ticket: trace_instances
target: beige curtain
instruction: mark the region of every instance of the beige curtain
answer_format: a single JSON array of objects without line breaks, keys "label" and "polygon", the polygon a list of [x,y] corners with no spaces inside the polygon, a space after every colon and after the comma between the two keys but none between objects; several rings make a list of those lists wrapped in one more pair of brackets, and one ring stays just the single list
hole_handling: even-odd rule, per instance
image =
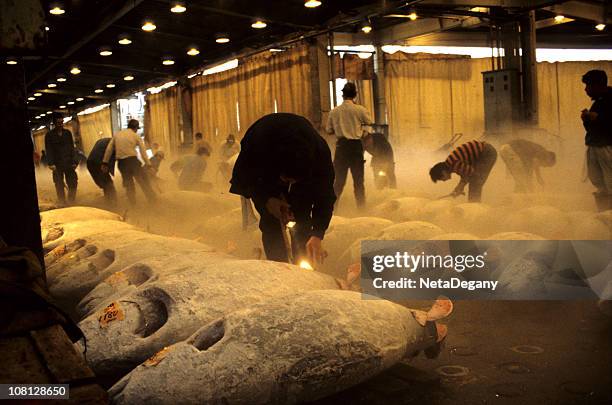
[{"label": "beige curtain", "polygon": [[108,137],[112,136],[111,117],[110,106],[94,113],[82,115],[78,116],[83,151],[87,156],[97,140],[104,137]]},{"label": "beige curtain", "polygon": [[179,100],[178,93],[178,86],[174,86],[155,94],[150,94],[146,96],[146,106],[145,113],[148,117],[145,121],[148,125],[144,128],[146,135],[145,137],[150,144],[157,143],[166,151],[175,152],[180,145],[180,112],[178,104]]},{"label": "beige curtain", "polygon": [[272,113],[276,110],[280,112],[291,112],[311,119],[313,115],[310,76],[310,66],[308,62],[308,46],[302,45],[280,53],[265,52],[242,61],[236,69],[205,76],[197,76],[191,79],[193,115],[193,132],[202,132],[205,138],[215,143],[219,143],[230,133],[242,136],[251,124],[264,115]]},{"label": "beige curtain", "polygon": [[356,103],[361,105],[365,107],[368,111],[372,120],[375,117],[374,112],[374,103],[373,84],[373,80],[356,80],[355,84],[357,88],[357,97],[355,100]]},{"label": "beige curtain", "polygon": [[36,152],[41,153],[44,149],[45,151],[45,136],[49,129],[46,126],[45,128],[38,130],[33,131],[32,134],[34,149]]}]

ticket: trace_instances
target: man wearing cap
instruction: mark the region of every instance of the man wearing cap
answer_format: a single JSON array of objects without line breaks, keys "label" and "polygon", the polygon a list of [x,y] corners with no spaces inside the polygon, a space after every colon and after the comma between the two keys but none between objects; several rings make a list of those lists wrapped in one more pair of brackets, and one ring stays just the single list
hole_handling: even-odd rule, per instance
[{"label": "man wearing cap", "polygon": [[73,203],[76,196],[78,180],[77,174],[75,170],[78,163],[78,159],[73,139],[72,133],[63,127],[63,116],[58,113],[53,113],[53,120],[54,128],[45,135],[45,146],[47,162],[49,167],[52,171],[58,201],[61,205],[66,203],[65,190],[66,184],[68,187],[68,202]]},{"label": "man wearing cap", "polygon": [[[252,125],[247,131],[241,142],[241,150],[233,169],[230,192],[253,200],[256,209],[260,215],[259,227],[262,232],[263,245],[268,260],[288,262],[290,252],[293,257],[308,256],[312,264],[320,263],[324,256],[321,243],[332,216],[333,206],[336,199],[333,186],[334,174],[330,150],[325,141],[306,118],[288,113],[278,113],[264,116]],[[285,227],[289,221],[294,221],[292,251],[289,251],[284,238]]]},{"label": "man wearing cap", "polygon": [[342,91],[344,100],[342,104],[331,111],[327,122],[326,131],[330,134],[335,134],[337,139],[336,148],[334,158],[335,179],[334,189],[337,197],[340,197],[346,182],[348,171],[350,169],[353,180],[355,200],[358,208],[363,208],[365,204],[364,169],[364,151],[361,139],[364,133],[364,127],[373,123],[368,111],[362,106],[355,104],[354,100],[357,95],[356,85],[349,82],[344,87]]}]

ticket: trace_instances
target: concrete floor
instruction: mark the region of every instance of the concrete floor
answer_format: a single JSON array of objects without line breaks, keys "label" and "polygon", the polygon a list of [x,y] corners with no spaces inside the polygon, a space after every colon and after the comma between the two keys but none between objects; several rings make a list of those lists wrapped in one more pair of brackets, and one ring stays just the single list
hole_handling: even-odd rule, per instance
[{"label": "concrete floor", "polygon": [[317,404],[347,403],[356,404],[552,404],[612,404],[612,319],[601,314],[593,301],[551,302],[489,302],[464,301],[455,303],[455,310],[447,322],[449,332],[445,347],[437,359],[429,360],[422,355],[398,365],[375,378],[351,389],[317,402]]}]

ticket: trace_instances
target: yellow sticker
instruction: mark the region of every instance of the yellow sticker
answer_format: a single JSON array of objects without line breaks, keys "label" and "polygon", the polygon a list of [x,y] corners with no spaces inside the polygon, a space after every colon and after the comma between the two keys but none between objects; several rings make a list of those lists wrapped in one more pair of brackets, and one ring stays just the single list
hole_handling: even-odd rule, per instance
[{"label": "yellow sticker", "polygon": [[146,367],[150,367],[155,366],[161,362],[171,350],[171,346],[167,346],[162,349],[155,354],[144,362],[143,365]]},{"label": "yellow sticker", "polygon": [[64,244],[57,247],[51,252],[52,254],[56,259],[62,256],[66,253],[66,245]]},{"label": "yellow sticker", "polygon": [[110,285],[114,286],[123,282],[124,281],[126,281],[127,277],[125,273],[123,272],[117,272],[110,276],[106,281]]},{"label": "yellow sticker", "polygon": [[121,321],[125,318],[123,310],[119,306],[118,302],[114,302],[105,307],[98,319],[101,328],[108,326],[109,323],[117,320]]}]

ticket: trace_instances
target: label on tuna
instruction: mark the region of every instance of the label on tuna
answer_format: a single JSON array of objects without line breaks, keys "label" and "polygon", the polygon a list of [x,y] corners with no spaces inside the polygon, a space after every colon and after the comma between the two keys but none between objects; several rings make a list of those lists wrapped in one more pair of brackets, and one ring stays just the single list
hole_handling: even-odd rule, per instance
[{"label": "label on tuna", "polygon": [[117,320],[121,321],[125,318],[124,313],[117,302],[114,302],[105,307],[98,319],[101,328],[106,327],[110,323]]},{"label": "label on tuna", "polygon": [[155,366],[161,362],[171,350],[171,346],[167,346],[162,349],[155,354],[144,362],[143,365],[146,367],[151,367]]},{"label": "label on tuna", "polygon": [[54,249],[53,248],[52,254],[56,259],[62,256],[66,253],[66,246],[65,244],[59,246]]},{"label": "label on tuna", "polygon": [[126,273],[122,272],[117,272],[112,275],[107,279],[107,283],[113,286],[114,286],[121,283],[127,279]]}]

